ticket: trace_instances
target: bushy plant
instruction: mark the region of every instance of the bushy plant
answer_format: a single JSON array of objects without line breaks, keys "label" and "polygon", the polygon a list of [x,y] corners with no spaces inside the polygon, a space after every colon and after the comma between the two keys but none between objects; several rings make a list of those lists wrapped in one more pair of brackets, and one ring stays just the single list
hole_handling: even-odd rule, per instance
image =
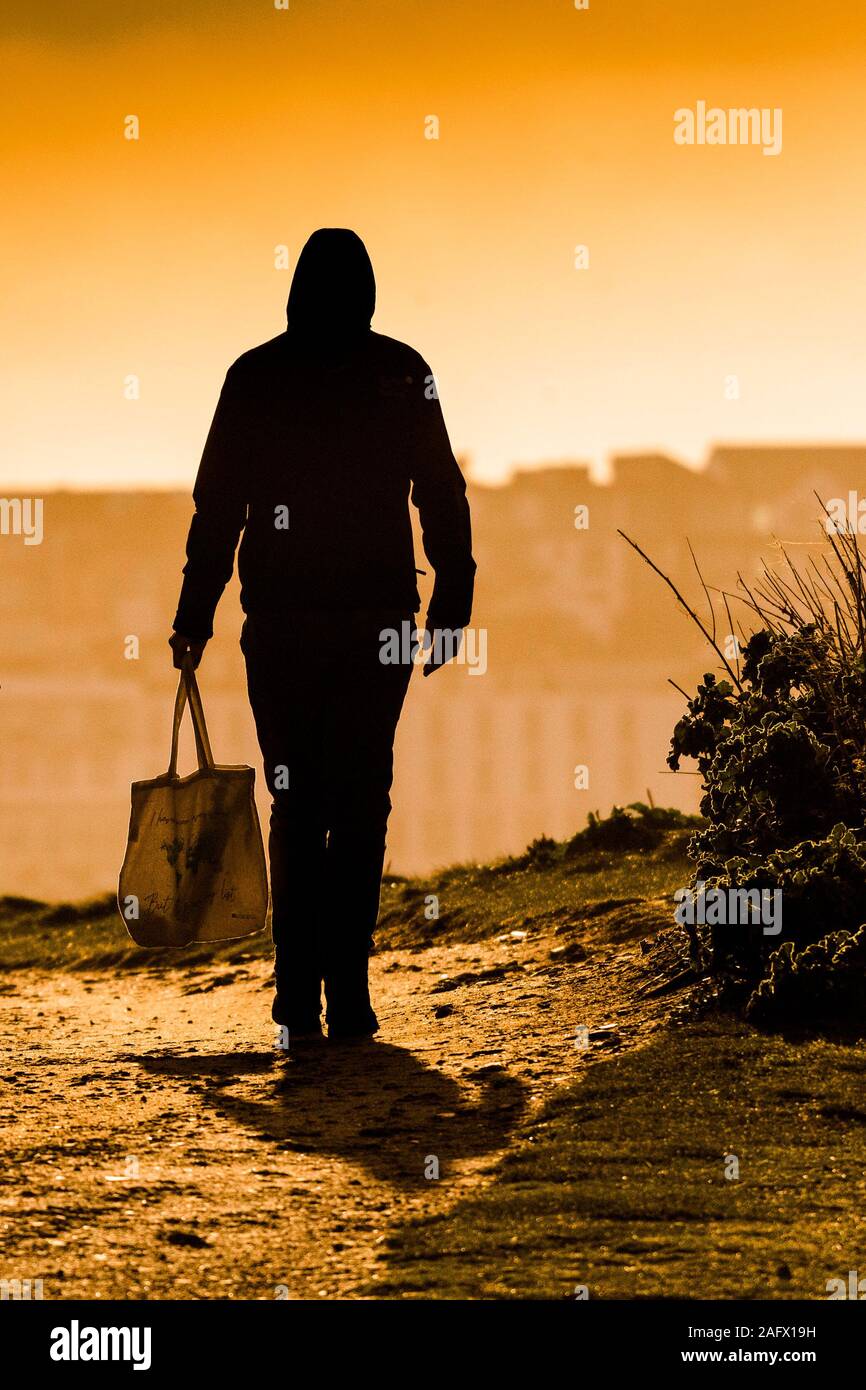
[{"label": "bushy plant", "polygon": [[746,1016],[754,1022],[766,1025],[795,1024],[812,1018],[831,1023],[848,1018],[862,1018],[866,1007],[866,924],[853,933],[845,931],[832,932],[798,952],[793,942],[788,941],[771,954],[766,975],[752,993],[746,1005]]},{"label": "bushy plant", "polygon": [[[765,1023],[791,1014],[853,1007],[862,994],[866,908],[866,586],[857,537],[851,532],[829,537],[831,554],[799,571],[784,552],[788,572],[766,567],[753,589],[741,582],[741,595],[760,625],[744,640],[741,657],[728,658],[716,642],[715,617],[709,628],[666,577],[662,576],[719,656],[724,675],[706,674],[674,730],[667,764],[677,772],[684,757],[696,760],[703,787],[701,810],[707,822],[689,841],[696,879],[708,888],[782,891],[781,935],[767,935],[758,923],[688,928],[693,963],[730,983],[737,980],[749,994],[749,1015]],[[845,979],[836,990],[830,978],[838,971]],[[730,620],[730,594],[721,595]]]},{"label": "bushy plant", "polygon": [[587,825],[573,836],[566,846],[566,856],[571,857],[589,850],[621,852],[635,852],[652,850],[661,843],[667,832],[692,827],[701,823],[698,817],[681,812],[674,808],[650,806],[642,802],[634,802],[625,807],[614,805],[607,817],[589,811]]}]

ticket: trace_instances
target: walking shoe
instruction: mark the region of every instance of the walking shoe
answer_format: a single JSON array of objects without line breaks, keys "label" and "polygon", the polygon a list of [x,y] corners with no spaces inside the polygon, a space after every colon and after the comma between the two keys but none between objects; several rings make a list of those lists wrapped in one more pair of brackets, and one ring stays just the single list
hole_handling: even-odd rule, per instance
[{"label": "walking shoe", "polygon": [[321,1021],[319,1014],[303,1015],[291,1009],[278,992],[274,997],[271,1012],[274,1023],[288,1029],[290,1044],[294,1041],[298,1041],[322,1036]]},{"label": "walking shoe", "polygon": [[338,1041],[371,1037],[379,1030],[378,1018],[369,1004],[366,1009],[355,1012],[339,1013],[334,1018],[330,1009],[327,1014],[328,1036],[329,1041]]}]

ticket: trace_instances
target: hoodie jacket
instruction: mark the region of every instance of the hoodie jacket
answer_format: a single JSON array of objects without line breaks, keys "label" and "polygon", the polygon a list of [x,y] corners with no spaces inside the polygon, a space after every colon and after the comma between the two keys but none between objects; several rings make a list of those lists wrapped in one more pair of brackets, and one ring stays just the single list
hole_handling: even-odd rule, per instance
[{"label": "hoodie jacket", "polygon": [[250,615],[276,616],[290,611],[383,608],[408,615],[420,608],[408,498],[419,510],[424,550],[436,574],[427,627],[464,627],[470,619],[475,569],[465,483],[450,446],[432,374],[425,360],[409,346],[370,331],[376,282],[365,246],[353,232],[327,228],[313,234],[300,255],[289,294],[287,332],[241,356],[228,371],[198,471],[175,630],[196,641],[212,637],[214,611],[233,569],[235,548],[243,531],[238,559],[242,608]]}]

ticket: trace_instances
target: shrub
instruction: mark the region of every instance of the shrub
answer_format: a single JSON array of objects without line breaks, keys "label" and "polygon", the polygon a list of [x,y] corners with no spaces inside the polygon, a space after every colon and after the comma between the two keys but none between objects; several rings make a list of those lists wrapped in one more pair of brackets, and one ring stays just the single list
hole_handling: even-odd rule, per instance
[{"label": "shrub", "polygon": [[833,932],[798,952],[790,940],[771,954],[767,972],[748,1000],[745,1013],[752,1021],[761,1024],[799,1023],[806,1019],[834,1022],[847,1017],[862,1018],[866,1004],[866,924],[853,933],[843,931]]},{"label": "shrub", "polygon": [[603,817],[593,812],[589,813],[587,826],[573,836],[566,846],[566,856],[571,857],[588,850],[604,850],[616,852],[630,852],[650,850],[658,847],[668,831],[689,828],[701,824],[700,818],[679,811],[673,808],[651,807],[641,802],[635,802],[625,807],[613,806],[609,817]]},{"label": "shrub", "polygon": [[[707,823],[689,841],[696,879],[708,888],[782,890],[782,936],[766,936],[759,925],[687,927],[693,963],[717,977],[728,995],[733,981],[748,995],[747,1014],[764,1023],[860,1007],[866,975],[866,702],[866,584],[856,534],[830,535],[831,555],[800,572],[785,555],[787,575],[767,567],[752,590],[741,582],[746,604],[760,624],[745,641],[741,659],[728,660],[709,629],[666,577],[662,576],[719,656],[725,675],[706,674],[674,730],[667,764],[677,772],[684,757],[696,760],[704,789],[700,807]],[[722,596],[730,620],[729,594]]]}]

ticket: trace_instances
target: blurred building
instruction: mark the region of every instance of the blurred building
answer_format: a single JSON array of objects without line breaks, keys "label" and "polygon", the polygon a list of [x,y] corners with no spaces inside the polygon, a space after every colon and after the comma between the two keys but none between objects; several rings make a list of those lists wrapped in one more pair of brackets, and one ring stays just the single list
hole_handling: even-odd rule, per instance
[{"label": "blurred building", "polygon": [[[398,737],[390,859],[394,872],[423,872],[437,865],[517,851],[542,832],[562,839],[583,825],[588,811],[651,796],[657,803],[695,809],[700,791],[695,776],[673,776],[664,769],[669,737],[684,702],[667,677],[688,688],[716,660],[662,583],[616,533],[621,529],[639,543],[697,606],[706,602],[687,547],[690,540],[708,585],[734,589],[738,571],[753,575],[778,538],[798,548],[822,546],[818,501],[866,487],[866,448],[716,448],[700,473],[659,455],[615,458],[611,486],[597,486],[582,465],[521,472],[506,487],[471,487],[478,574],[474,625],[487,632],[487,671],[473,676],[465,664],[412,683]],[[125,844],[131,780],[158,775],[167,765],[175,679],[166,642],[174,614],[191,503],[183,494],[54,493],[45,496],[43,544],[27,547],[17,535],[0,535],[0,739],[0,893],[69,898],[113,887]],[[200,672],[216,760],[259,764],[237,639],[240,621],[236,579],[220,604],[215,635]],[[585,768],[589,786],[575,787],[576,768]],[[192,769],[191,736],[186,735],[183,757]],[[718,608],[720,636],[728,620]]]}]

